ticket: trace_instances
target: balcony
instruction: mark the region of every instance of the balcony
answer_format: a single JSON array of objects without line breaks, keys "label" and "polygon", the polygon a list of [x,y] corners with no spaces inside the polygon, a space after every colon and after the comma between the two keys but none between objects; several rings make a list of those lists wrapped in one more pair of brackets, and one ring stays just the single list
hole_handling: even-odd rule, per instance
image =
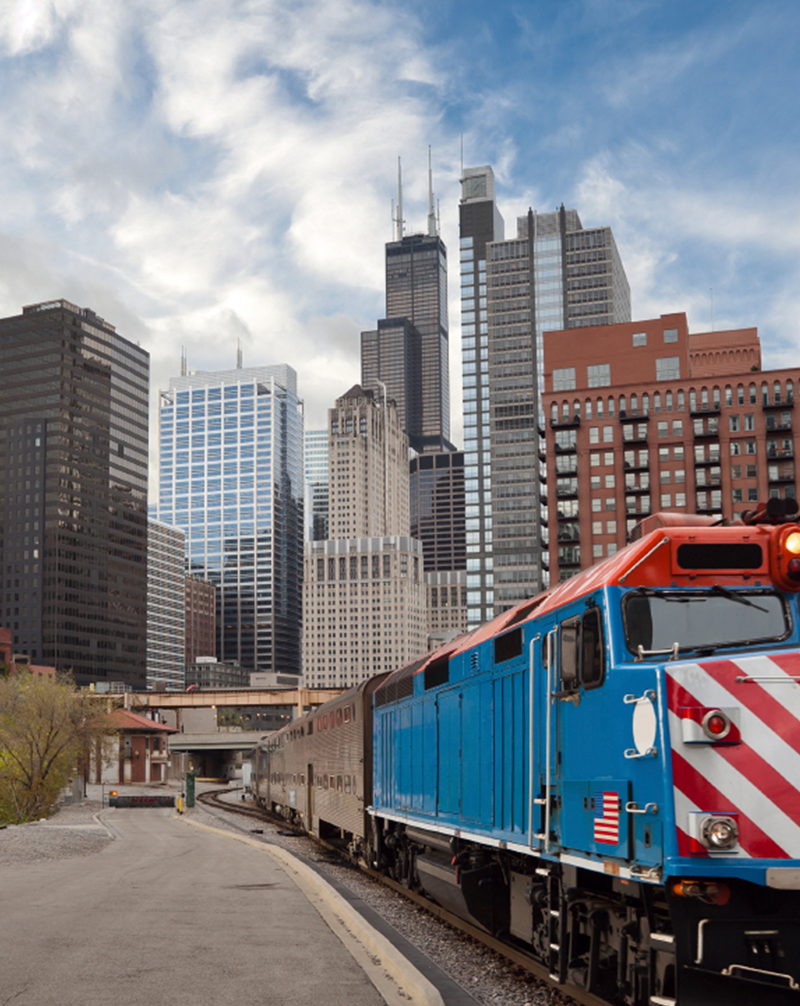
[{"label": "balcony", "polygon": [[579,520],[579,513],[576,506],[573,512],[566,510],[557,507],[557,518],[558,522],[569,521],[575,522]]},{"label": "balcony", "polygon": [[716,490],[721,489],[722,484],[721,480],[721,476],[711,479],[709,479],[702,481],[695,480],[695,487],[697,491],[712,490]]},{"label": "balcony", "polygon": [[580,559],[579,555],[572,555],[568,557],[559,556],[558,560],[559,568],[565,568],[580,567]]},{"label": "balcony", "polygon": [[692,418],[701,418],[707,416],[719,416],[721,413],[721,404],[716,404],[696,406],[693,408],[690,407],[689,413]]},{"label": "balcony", "polygon": [[626,484],[624,490],[625,494],[645,494],[651,492],[651,487],[649,483],[645,483],[639,482],[640,483]]},{"label": "balcony", "polygon": [[557,477],[568,476],[573,477],[578,475],[578,465],[577,456],[576,454],[574,461],[568,464],[570,466],[559,466],[557,465],[555,473]]},{"label": "balcony", "polygon": [[649,471],[650,466],[649,461],[644,463],[623,461],[623,468],[625,472],[634,472]]},{"label": "balcony", "polygon": [[624,423],[643,422],[647,422],[650,420],[650,416],[649,412],[643,412],[624,410],[619,410],[619,420]]},{"label": "balcony", "polygon": [[626,518],[635,518],[639,520],[650,515],[651,513],[651,509],[650,505],[639,509],[632,508],[627,502],[626,505]]},{"label": "balcony", "polygon": [[550,427],[553,429],[567,429],[580,427],[581,419],[580,415],[576,414],[571,417],[557,419],[552,417],[550,420]]},{"label": "balcony", "polygon": [[766,433],[783,432],[792,430],[792,423],[791,421],[780,423],[770,423],[770,419],[774,419],[774,416],[768,416],[766,423]]},{"label": "balcony", "polygon": [[696,468],[697,467],[716,465],[720,465],[720,455],[716,454],[704,459],[695,459],[694,463]]},{"label": "balcony", "polygon": [[567,484],[561,485],[557,483],[556,488],[556,497],[559,499],[578,499],[578,488],[577,484]]},{"label": "balcony", "polygon": [[767,448],[767,456],[769,460],[794,459],[794,454],[793,447],[789,447],[785,448]]},{"label": "balcony", "polygon": [[577,438],[572,437],[568,443],[564,444],[557,441],[554,444],[554,449],[556,454],[563,454],[574,453],[577,449]]},{"label": "balcony", "polygon": [[795,474],[793,471],[791,474],[786,474],[788,473],[768,475],[768,483],[777,485],[782,484],[794,484],[796,480]]},{"label": "balcony", "polygon": [[646,444],[648,441],[647,431],[642,431],[634,430],[634,426],[624,426],[623,431],[622,440],[624,444]]},{"label": "balcony", "polygon": [[578,526],[567,525],[563,525],[558,527],[557,540],[560,543],[576,543],[580,541],[580,534]]},{"label": "balcony", "polygon": [[764,402],[762,399],[762,409],[769,410],[775,410],[794,409],[794,400],[793,398],[786,401],[778,402],[773,401],[771,402]]},{"label": "balcony", "polygon": [[698,439],[719,438],[719,423],[709,423],[708,426],[697,426],[693,427],[694,438]]}]

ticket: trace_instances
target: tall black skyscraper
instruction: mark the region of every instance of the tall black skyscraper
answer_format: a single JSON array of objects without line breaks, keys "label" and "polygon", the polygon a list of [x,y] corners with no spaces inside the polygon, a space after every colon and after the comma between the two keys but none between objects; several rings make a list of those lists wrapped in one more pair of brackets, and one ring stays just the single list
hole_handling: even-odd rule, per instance
[{"label": "tall black skyscraper", "polygon": [[[421,454],[455,449],[450,442],[449,343],[447,290],[447,250],[439,235],[433,204],[432,184],[429,184],[428,234],[404,235],[401,188],[398,195],[397,239],[386,244],[386,319],[379,322],[377,331],[362,333],[362,387],[379,392],[378,381],[386,384],[387,394],[395,400],[412,448]],[[400,360],[404,368],[401,378]]]},{"label": "tall black skyscraper", "polygon": [[144,689],[146,677],[148,415],[149,356],[92,311],[60,300],[25,307],[21,315],[0,320],[0,490],[2,581],[1,624],[11,628],[14,650],[28,654],[32,661],[72,671],[78,684],[114,679]]}]

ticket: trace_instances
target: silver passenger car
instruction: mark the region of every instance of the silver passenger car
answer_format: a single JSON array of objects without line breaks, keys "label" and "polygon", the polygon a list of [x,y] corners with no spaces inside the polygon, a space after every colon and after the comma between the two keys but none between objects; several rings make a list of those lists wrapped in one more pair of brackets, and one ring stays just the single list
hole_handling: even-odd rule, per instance
[{"label": "silver passenger car", "polygon": [[372,781],[372,694],[388,675],[382,674],[350,689],[262,741],[253,752],[251,789],[258,803],[320,838],[347,841],[356,852],[370,834],[370,823],[365,810],[371,803]]}]

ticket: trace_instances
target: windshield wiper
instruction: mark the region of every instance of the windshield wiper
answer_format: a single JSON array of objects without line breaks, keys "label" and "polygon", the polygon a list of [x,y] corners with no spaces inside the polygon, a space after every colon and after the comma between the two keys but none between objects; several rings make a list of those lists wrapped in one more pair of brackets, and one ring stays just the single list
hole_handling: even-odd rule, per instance
[{"label": "windshield wiper", "polygon": [[765,613],[769,613],[768,609],[758,605],[747,597],[740,593],[729,589],[720,585],[715,585],[711,587],[711,593],[727,597],[741,604],[754,607],[759,610]]}]

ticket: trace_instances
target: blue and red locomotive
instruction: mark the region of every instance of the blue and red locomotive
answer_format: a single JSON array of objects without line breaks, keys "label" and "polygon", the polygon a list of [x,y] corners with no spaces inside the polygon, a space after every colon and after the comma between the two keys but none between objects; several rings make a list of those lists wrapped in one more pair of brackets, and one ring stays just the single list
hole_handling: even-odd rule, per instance
[{"label": "blue and red locomotive", "polygon": [[[350,749],[327,740],[325,762],[316,759],[325,706],[265,741],[258,798],[317,833],[336,826],[369,861],[481,926],[529,946],[559,983],[585,988],[611,1003],[645,1006],[800,1002],[800,534],[791,501],[776,500],[729,527],[678,514],[657,515],[642,524],[639,538],[618,554],[385,678],[334,700],[351,706]],[[357,821],[346,828],[315,813],[330,787],[359,804]],[[353,762],[367,760],[370,771],[338,791],[337,758]]]}]

